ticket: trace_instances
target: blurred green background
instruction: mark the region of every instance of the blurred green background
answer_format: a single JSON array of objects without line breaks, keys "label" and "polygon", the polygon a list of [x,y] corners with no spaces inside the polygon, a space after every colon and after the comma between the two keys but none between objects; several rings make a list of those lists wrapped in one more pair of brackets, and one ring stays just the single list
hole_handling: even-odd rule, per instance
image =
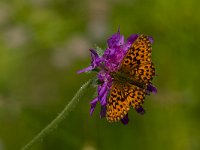
[{"label": "blurred green background", "polygon": [[124,149],[145,150],[200,150],[200,124],[199,117],[200,111],[199,107],[200,103],[199,85],[200,81],[200,48],[199,44],[200,36],[200,2],[196,0],[150,0],[107,0],[87,0],[83,1],[73,0],[0,0],[0,7],[0,130],[0,150],[18,150],[24,145],[53,119],[65,106],[83,83],[94,75],[84,74],[77,75],[76,71],[88,66],[90,59],[88,49],[98,45],[105,48],[107,38],[117,31],[119,25],[126,38],[132,33],[144,33],[152,36],[154,40],[152,57],[156,67],[157,76],[153,82],[158,88],[158,94],[147,97],[144,106],[147,112],[143,117],[133,110],[129,112],[130,122],[126,127],[120,123],[109,124],[105,119],[99,119],[99,104],[91,118],[89,114],[90,102],[94,95],[95,89],[90,88],[66,119],[53,131],[40,142],[33,146],[33,150],[105,150],[119,150]]}]

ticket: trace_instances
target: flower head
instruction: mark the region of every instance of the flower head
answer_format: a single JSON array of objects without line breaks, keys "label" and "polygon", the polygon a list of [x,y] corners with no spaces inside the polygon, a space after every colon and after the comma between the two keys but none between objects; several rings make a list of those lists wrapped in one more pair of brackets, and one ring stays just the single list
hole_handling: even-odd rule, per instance
[{"label": "flower head", "polygon": [[[111,89],[113,83],[113,79],[112,74],[118,71],[121,63],[124,57],[131,46],[134,42],[139,36],[139,34],[134,34],[130,35],[126,41],[124,41],[124,36],[120,34],[120,33],[119,29],[118,32],[112,35],[107,41],[107,47],[102,56],[98,55],[96,51],[94,49],[90,49],[91,56],[92,60],[91,61],[91,65],[86,68],[79,71],[77,72],[80,73],[86,72],[94,70],[98,70],[98,75],[97,73],[98,80],[100,84],[98,84],[98,94],[90,103],[91,107],[90,112],[90,116],[93,113],[96,106],[97,102],[100,102],[101,108],[100,117],[105,117],[106,113],[106,108],[108,96]],[[155,92],[157,91],[155,87],[151,84],[149,84],[146,90],[148,94],[151,92]],[[128,115],[127,113],[121,120],[123,124],[127,124],[129,122]],[[135,110],[140,114],[144,114],[145,110],[141,107],[140,107]],[[150,42],[152,43],[154,38],[148,37]]]}]

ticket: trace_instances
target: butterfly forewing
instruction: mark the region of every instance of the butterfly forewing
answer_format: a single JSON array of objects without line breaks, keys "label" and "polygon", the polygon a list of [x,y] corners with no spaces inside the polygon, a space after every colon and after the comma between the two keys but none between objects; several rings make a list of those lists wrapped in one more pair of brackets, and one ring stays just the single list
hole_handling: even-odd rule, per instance
[{"label": "butterfly forewing", "polygon": [[136,71],[138,67],[142,64],[144,64],[148,62],[151,62],[151,44],[147,36],[143,35],[140,35],[135,41],[129,49],[127,53],[121,63],[119,71],[125,73],[130,76],[132,76],[136,74]]},{"label": "butterfly forewing", "polygon": [[152,61],[151,60],[151,52],[152,50],[151,43],[148,37],[144,35],[140,35],[132,45],[131,47],[134,51],[134,59],[133,61],[137,62],[138,65],[148,62]]}]

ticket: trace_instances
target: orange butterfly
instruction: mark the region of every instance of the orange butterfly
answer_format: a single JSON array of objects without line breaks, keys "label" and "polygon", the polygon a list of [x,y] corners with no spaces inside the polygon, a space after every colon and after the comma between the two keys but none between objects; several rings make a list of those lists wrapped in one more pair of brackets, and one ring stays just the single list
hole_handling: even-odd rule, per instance
[{"label": "orange butterfly", "polygon": [[144,35],[140,35],[134,42],[129,49],[126,54],[122,61],[118,71],[114,73],[112,73],[113,80],[113,84],[111,88],[106,108],[106,117],[109,122],[118,121],[122,119],[127,115],[129,110],[130,110],[130,106],[137,110],[141,108],[145,98],[147,87],[151,82],[153,78],[155,75],[155,68],[152,62],[151,61],[151,53],[152,49],[150,40],[149,40],[148,36]]}]

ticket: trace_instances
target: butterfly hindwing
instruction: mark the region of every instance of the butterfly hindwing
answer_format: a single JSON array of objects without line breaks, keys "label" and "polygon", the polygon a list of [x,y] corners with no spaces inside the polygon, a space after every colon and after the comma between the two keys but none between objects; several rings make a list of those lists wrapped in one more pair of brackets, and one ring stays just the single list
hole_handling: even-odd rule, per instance
[{"label": "butterfly hindwing", "polygon": [[147,85],[148,84],[150,83],[155,75],[155,68],[153,63],[151,62],[147,62],[149,63],[139,65],[137,69],[136,70],[135,79],[138,83]]},{"label": "butterfly hindwing", "polygon": [[111,89],[110,94],[107,105],[107,108],[106,117],[109,122],[118,121],[124,117],[128,112],[131,106],[136,109],[140,108],[142,105],[144,101],[145,95],[145,90],[134,85],[128,83],[124,84],[114,83]]},{"label": "butterfly hindwing", "polygon": [[145,97],[146,93],[145,90],[137,86],[133,85],[132,84],[129,90],[129,93],[127,97],[127,100],[131,101],[131,104],[134,109],[137,109],[141,107],[144,102]]},{"label": "butterfly hindwing", "polygon": [[127,102],[127,95],[128,87],[125,85],[120,84],[116,82],[115,84],[114,82],[112,88],[111,86],[110,95],[107,104],[107,106],[106,117],[109,122],[117,121],[123,118],[128,112],[130,108],[130,104],[128,100]]}]

